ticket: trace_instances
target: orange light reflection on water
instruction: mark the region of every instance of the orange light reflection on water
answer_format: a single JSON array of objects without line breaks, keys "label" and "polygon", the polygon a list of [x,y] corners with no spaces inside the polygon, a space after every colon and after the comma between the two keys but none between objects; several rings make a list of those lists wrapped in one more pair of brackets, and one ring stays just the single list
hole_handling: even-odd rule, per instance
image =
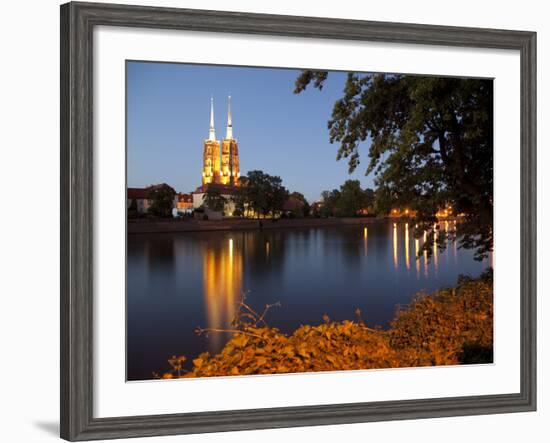
[{"label": "orange light reflection on water", "polygon": [[417,278],[419,277],[420,265],[419,249],[419,239],[415,239],[415,263]]},{"label": "orange light reflection on water", "polygon": [[405,261],[407,269],[410,269],[410,263],[409,244],[409,227],[407,222],[405,225]]},{"label": "orange light reflection on water", "polygon": [[434,234],[433,251],[433,255],[434,271],[436,276],[437,276],[438,270],[438,247],[437,238],[438,240],[437,233],[437,228],[434,224]]},{"label": "orange light reflection on water", "polygon": [[399,268],[398,267],[397,240],[397,226],[395,222],[393,225],[393,260],[395,269]]},{"label": "orange light reflection on water", "polygon": [[[229,239],[227,243],[217,248],[211,247],[205,247],[203,254],[203,282],[208,328],[227,328],[230,324],[234,317],[237,303],[240,299],[242,288],[243,260],[241,250],[234,245],[233,239]],[[210,344],[217,349],[225,339],[221,334],[210,334]]]}]

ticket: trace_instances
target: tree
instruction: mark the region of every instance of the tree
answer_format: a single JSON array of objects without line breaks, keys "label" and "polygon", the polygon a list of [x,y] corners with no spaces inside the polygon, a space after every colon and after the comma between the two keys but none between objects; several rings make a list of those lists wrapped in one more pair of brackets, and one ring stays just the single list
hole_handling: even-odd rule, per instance
[{"label": "tree", "polygon": [[375,196],[375,192],[374,190],[370,188],[366,188],[364,191],[365,196],[365,200],[366,206],[370,213],[374,212]]},{"label": "tree", "polygon": [[321,194],[323,204],[320,209],[320,215],[323,217],[328,217],[335,216],[337,209],[336,210],[337,203],[340,197],[340,190],[335,189],[331,191],[323,191]]},{"label": "tree", "polygon": [[236,188],[233,194],[230,198],[234,206],[233,215],[242,217],[247,215],[247,210],[248,206],[247,199],[247,176],[243,176],[239,178],[239,182],[240,186]]},{"label": "tree", "polygon": [[261,214],[265,216],[268,211],[267,193],[269,186],[267,179],[262,171],[255,171],[257,170],[247,172],[247,185],[244,190],[245,192],[246,206],[258,216]]},{"label": "tree", "polygon": [[295,191],[290,194],[288,198],[289,200],[297,202],[298,206],[292,209],[292,217],[309,217],[311,208],[307,200],[303,194]]},{"label": "tree", "polygon": [[221,193],[219,189],[209,186],[208,186],[203,196],[203,204],[213,211],[223,212],[225,206],[227,202],[227,200]]},{"label": "tree", "polygon": [[284,186],[282,186],[282,181],[280,177],[276,176],[271,176],[266,174],[268,178],[268,184],[269,184],[267,196],[267,202],[268,212],[270,212],[272,217],[274,218],[276,214],[282,211],[284,204],[288,198],[288,192]]},{"label": "tree", "polygon": [[302,213],[303,217],[309,217],[311,214],[311,206],[307,200],[306,201],[305,199],[304,204],[302,207]]},{"label": "tree", "polygon": [[348,180],[340,187],[340,194],[339,198],[336,202],[336,208],[338,215],[350,217],[355,216],[359,213],[359,211],[367,207],[367,196],[360,186],[359,180]]},{"label": "tree", "polygon": [[172,217],[172,210],[174,206],[174,198],[176,194],[175,189],[166,184],[150,186],[147,190],[146,197],[151,202],[149,207],[148,212],[157,217]]},{"label": "tree", "polygon": [[363,190],[360,186],[359,180],[348,180],[341,186],[339,190],[335,189],[332,191],[323,191],[321,194],[323,202],[320,212],[322,216],[335,216],[352,217],[360,214],[366,208],[369,212],[373,212],[374,198],[374,191],[369,188]]},{"label": "tree", "polygon": [[280,177],[270,175],[258,170],[248,172],[245,181],[246,185],[240,187],[243,188],[245,205],[252,210],[258,215],[262,214],[265,218],[269,213],[273,218],[276,213],[281,211],[285,202],[288,197],[288,192],[284,186],[282,186],[282,181]]},{"label": "tree", "polygon": [[130,205],[129,206],[127,210],[127,214],[128,218],[137,218],[139,215],[136,199],[131,199]]},{"label": "tree", "polygon": [[[370,161],[366,173],[374,173],[377,187],[376,207],[387,212],[393,207],[410,207],[416,214],[413,221],[417,224],[416,237],[427,231],[430,239],[435,235],[432,228],[437,220],[435,215],[439,209],[451,205],[454,212],[464,214],[462,223],[458,223],[454,233],[461,247],[475,249],[477,259],[481,259],[493,249],[493,80],[432,77],[405,75],[364,74],[349,73],[345,85],[343,97],[336,101],[328,125],[330,143],[339,143],[337,159],[347,158],[350,173],[360,164],[359,147],[364,142],[369,142],[368,155]],[[328,74],[323,71],[303,71],[295,82],[295,93],[300,93],[311,83],[321,90]],[[439,246],[444,249],[446,242],[439,241]]]}]

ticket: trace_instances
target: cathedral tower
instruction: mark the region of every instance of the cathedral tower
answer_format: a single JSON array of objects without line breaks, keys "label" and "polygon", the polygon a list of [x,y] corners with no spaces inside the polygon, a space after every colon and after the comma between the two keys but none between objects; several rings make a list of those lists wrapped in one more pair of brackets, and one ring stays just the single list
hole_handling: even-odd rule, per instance
[{"label": "cathedral tower", "polygon": [[227,123],[226,136],[222,143],[221,167],[220,180],[220,184],[231,185],[238,185],[240,173],[239,164],[238,144],[233,135],[231,104],[231,96],[228,97],[228,119]]},{"label": "cathedral tower", "polygon": [[210,122],[209,137],[204,141],[203,160],[202,183],[204,185],[211,183],[218,183],[220,176],[220,144],[218,140],[216,140],[214,124],[214,115],[213,98],[211,98],[211,107]]}]

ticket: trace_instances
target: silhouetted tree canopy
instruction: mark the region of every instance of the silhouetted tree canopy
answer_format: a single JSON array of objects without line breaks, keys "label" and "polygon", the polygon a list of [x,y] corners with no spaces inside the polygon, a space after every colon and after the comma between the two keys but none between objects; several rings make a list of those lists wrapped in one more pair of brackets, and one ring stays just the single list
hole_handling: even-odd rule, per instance
[{"label": "silhouetted tree canopy", "polygon": [[157,217],[172,217],[172,210],[174,206],[174,198],[176,194],[175,190],[167,184],[162,184],[149,187],[147,190],[146,195],[147,199],[151,201],[148,212]]},{"label": "silhouetted tree canopy", "polygon": [[362,210],[367,209],[371,212],[374,201],[374,193],[372,189],[368,188],[363,190],[360,185],[360,180],[347,180],[339,189],[335,189],[331,191],[324,191],[321,193],[323,204],[320,211],[322,216],[331,216],[352,217],[358,215]]},{"label": "silhouetted tree canopy", "polygon": [[[373,173],[376,186],[376,204],[378,210],[387,212],[394,207],[408,207],[416,212],[413,222],[417,224],[415,235],[420,236],[425,229],[433,237],[432,225],[437,221],[435,214],[439,209],[451,205],[455,214],[464,213],[463,222],[457,224],[455,235],[461,247],[475,249],[477,259],[482,259],[493,248],[493,80],[399,75],[348,73],[342,97],[336,101],[328,125],[330,142],[339,144],[337,159],[347,158],[351,174],[360,163],[360,146],[368,147],[369,163],[365,174]],[[321,90],[328,75],[327,71],[303,71],[295,83],[295,94],[304,91],[310,83]],[[444,248],[446,242],[440,240],[439,247]]]},{"label": "silhouetted tree canopy", "polygon": [[234,203],[239,212],[247,210],[251,210],[255,212],[257,216],[262,215],[266,218],[269,214],[274,217],[276,213],[280,212],[288,197],[288,192],[282,184],[282,179],[278,176],[273,176],[258,170],[248,171],[247,175],[240,178],[241,185],[238,191],[233,198]]},{"label": "silhouetted tree canopy", "polygon": [[212,187],[207,187],[206,191],[203,196],[203,201],[206,206],[213,211],[223,212],[225,205],[227,202],[226,198],[222,195],[219,189]]},{"label": "silhouetted tree canopy", "polygon": [[302,204],[298,207],[293,209],[292,212],[294,217],[307,217],[310,215],[311,207],[309,203],[303,194],[299,192],[295,191],[289,194],[289,199],[294,199]]}]

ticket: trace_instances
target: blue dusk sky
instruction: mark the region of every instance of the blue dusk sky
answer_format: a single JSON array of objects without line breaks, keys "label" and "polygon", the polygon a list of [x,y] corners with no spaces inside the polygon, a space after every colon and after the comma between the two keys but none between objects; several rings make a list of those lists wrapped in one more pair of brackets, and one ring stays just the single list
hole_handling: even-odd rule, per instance
[{"label": "blue dusk sky", "polygon": [[372,176],[364,177],[367,164],[367,144],[361,147],[361,163],[353,174],[348,174],[347,158],[336,162],[337,144],[330,144],[327,123],[330,118],[334,102],[342,96],[346,73],[331,72],[322,91],[310,87],[300,94],[293,94],[294,82],[300,71],[291,69],[256,68],[144,62],[127,62],[127,178],[129,187],[142,187],[161,182],[167,183],[179,192],[191,192],[201,185],[203,142],[209,135],[210,98],[214,97],[216,139],[220,140],[225,137],[227,118],[227,97],[231,94],[234,138],[238,141],[241,176],[253,169],[282,177],[284,186],[290,191],[301,191],[310,202],[318,200],[322,191],[337,188],[347,179],[359,179],[364,187],[373,187]]}]

